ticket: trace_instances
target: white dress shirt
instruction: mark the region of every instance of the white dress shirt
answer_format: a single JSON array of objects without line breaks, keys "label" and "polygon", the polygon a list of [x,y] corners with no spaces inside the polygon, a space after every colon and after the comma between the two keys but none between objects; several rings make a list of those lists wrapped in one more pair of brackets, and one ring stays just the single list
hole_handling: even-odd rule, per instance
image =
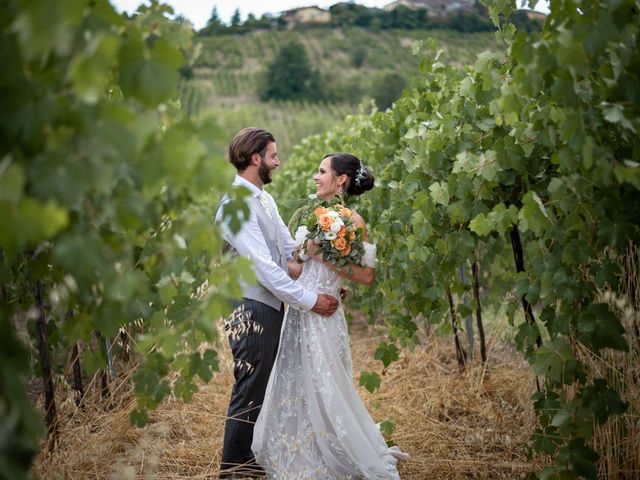
[{"label": "white dress shirt", "polygon": [[[258,282],[280,300],[298,310],[309,311],[315,305],[318,294],[305,289],[296,283],[272,258],[257,219],[256,213],[251,209],[250,218],[243,222],[241,229],[234,235],[222,219],[222,209],[218,210],[215,221],[222,226],[223,238],[233,246],[240,255],[251,260]],[[256,199],[261,193],[271,205],[271,213],[275,216],[282,238],[287,258],[292,260],[295,247],[294,242],[286,226],[280,216],[276,204],[271,195],[237,174],[232,185],[246,187]]]}]

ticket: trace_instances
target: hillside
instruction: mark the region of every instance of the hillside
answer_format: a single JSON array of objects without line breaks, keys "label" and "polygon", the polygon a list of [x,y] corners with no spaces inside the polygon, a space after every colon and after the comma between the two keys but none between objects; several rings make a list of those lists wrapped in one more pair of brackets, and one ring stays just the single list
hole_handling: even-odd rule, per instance
[{"label": "hillside", "polygon": [[196,64],[194,80],[206,92],[207,104],[224,104],[233,98],[233,103],[256,100],[256,86],[260,72],[275,55],[281,45],[294,38],[304,45],[312,63],[329,81],[342,82],[347,87],[357,84],[367,86],[376,73],[384,71],[396,71],[409,78],[416,73],[421,57],[412,53],[412,46],[415,42],[435,38],[444,50],[441,61],[462,65],[473,63],[477,54],[484,50],[498,48],[493,32],[465,33],[448,30],[369,30],[355,27],[345,28],[311,28],[300,30],[253,31],[243,35],[202,36],[198,38],[202,45],[202,52]]},{"label": "hillside", "polygon": [[[293,146],[308,136],[326,131],[342,121],[346,115],[354,113],[370,105],[372,84],[378,76],[390,72],[397,72],[408,80],[419,73],[419,66],[422,57],[413,53],[415,43],[434,38],[443,50],[440,61],[462,66],[473,63],[478,53],[488,49],[498,49],[493,33],[465,33],[449,30],[372,30],[355,27],[340,28],[313,28],[288,30],[252,31],[245,34],[206,36],[196,37],[202,45],[201,53],[193,70],[193,78],[183,86],[183,102],[187,103],[192,113],[214,116],[222,128],[223,138],[231,138],[234,132],[247,125],[260,125],[271,130],[277,136],[279,149],[285,159]],[[327,103],[261,102],[257,94],[257,86],[263,69],[274,57],[282,45],[291,40],[296,40],[304,45],[312,66],[321,74],[323,84],[329,84],[334,94]]]}]

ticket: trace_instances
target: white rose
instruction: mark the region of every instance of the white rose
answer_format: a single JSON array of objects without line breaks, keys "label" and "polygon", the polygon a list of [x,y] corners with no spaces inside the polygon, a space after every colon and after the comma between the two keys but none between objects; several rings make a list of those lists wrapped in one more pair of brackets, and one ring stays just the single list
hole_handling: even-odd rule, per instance
[{"label": "white rose", "polygon": [[333,240],[337,238],[337,234],[335,232],[331,231],[325,233],[325,238],[328,240]]},{"label": "white rose", "polygon": [[340,219],[336,219],[331,225],[330,230],[335,233],[338,233],[344,224],[342,220]]}]

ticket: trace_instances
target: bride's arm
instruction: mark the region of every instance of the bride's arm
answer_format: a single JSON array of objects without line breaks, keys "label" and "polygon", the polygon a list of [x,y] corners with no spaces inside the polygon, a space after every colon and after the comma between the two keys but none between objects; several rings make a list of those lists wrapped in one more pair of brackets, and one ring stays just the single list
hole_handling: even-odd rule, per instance
[{"label": "bride's arm", "polygon": [[291,259],[287,261],[289,276],[295,280],[299,278],[303,268],[303,263],[307,257],[301,250],[302,246],[304,243],[307,232],[308,231],[306,227],[302,226],[297,229],[293,242],[294,250]]},{"label": "bride's arm", "polygon": [[340,277],[368,286],[367,287],[371,286],[375,278],[375,269],[370,267],[365,267],[355,264],[348,264],[338,269],[334,264],[327,263],[328,267],[337,272]]},{"label": "bride's arm", "polygon": [[[330,262],[326,262],[323,260],[321,255],[315,255],[316,250],[320,248],[311,241],[307,242],[307,251],[310,256],[311,257],[323,263],[329,268],[338,273],[338,275],[345,279],[359,283],[367,286],[371,286],[375,278],[375,268],[356,264],[348,264],[339,268]],[[356,214],[355,220],[356,226],[363,228],[363,237],[366,242],[368,238],[366,228],[366,224],[360,215]]]}]

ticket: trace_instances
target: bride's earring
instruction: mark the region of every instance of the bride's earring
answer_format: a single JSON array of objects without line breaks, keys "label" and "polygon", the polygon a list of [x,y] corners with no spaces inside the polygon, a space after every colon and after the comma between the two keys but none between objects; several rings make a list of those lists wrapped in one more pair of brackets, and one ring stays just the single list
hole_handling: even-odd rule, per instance
[{"label": "bride's earring", "polygon": [[344,193],[344,189],[342,185],[340,185],[338,189],[338,194],[341,198],[342,197]]}]

